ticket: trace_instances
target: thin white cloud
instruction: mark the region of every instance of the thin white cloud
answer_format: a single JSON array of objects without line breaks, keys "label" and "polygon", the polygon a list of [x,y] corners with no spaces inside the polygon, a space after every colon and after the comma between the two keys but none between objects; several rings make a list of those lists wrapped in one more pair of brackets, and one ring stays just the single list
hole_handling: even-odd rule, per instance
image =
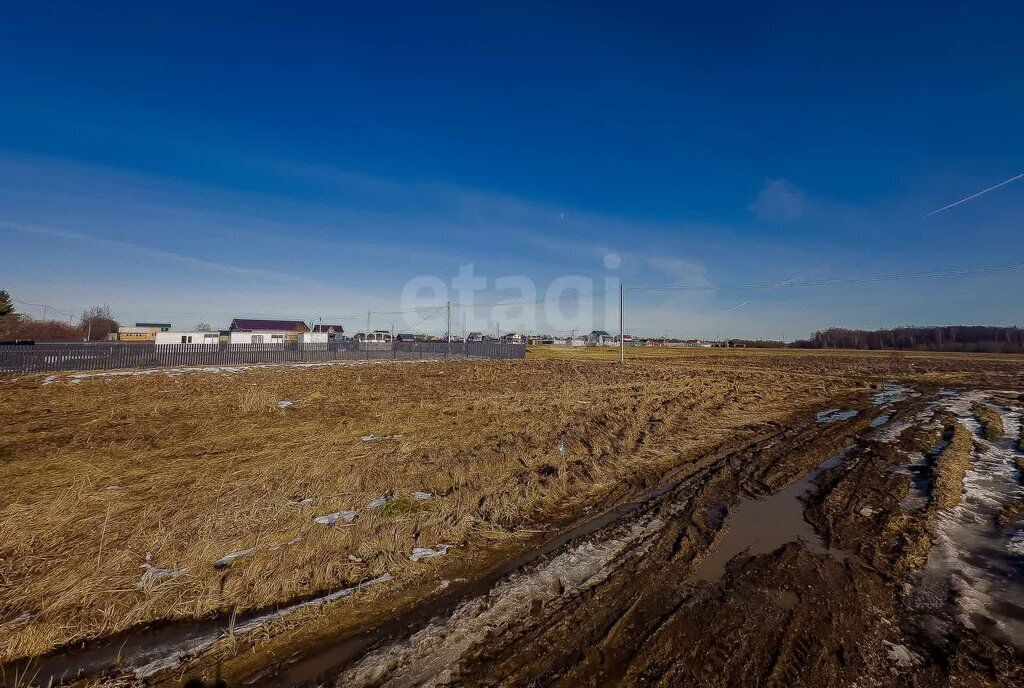
[{"label": "thin white cloud", "polygon": [[320,283],[291,274],[239,266],[226,263],[211,261],[180,253],[143,246],[138,244],[121,240],[107,239],[80,232],[57,229],[20,222],[0,219],[0,228],[11,231],[87,242],[120,250],[128,250],[175,263],[183,264],[202,269],[212,270],[233,275],[250,275],[264,278],[287,279],[301,284],[320,285]]},{"label": "thin white cloud", "polygon": [[798,188],[787,180],[769,180],[750,207],[753,212],[760,220],[768,222],[792,222],[800,219],[807,213],[807,200],[805,194]]}]

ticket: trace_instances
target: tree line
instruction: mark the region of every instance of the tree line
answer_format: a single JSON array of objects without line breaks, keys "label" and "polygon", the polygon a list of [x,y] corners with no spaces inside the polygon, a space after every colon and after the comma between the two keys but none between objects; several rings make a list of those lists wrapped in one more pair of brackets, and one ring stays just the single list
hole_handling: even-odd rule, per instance
[{"label": "tree line", "polygon": [[0,342],[19,341],[99,341],[106,340],[110,334],[117,331],[118,324],[112,315],[110,307],[105,305],[95,306],[85,309],[76,323],[69,322],[62,320],[34,318],[16,311],[13,299],[7,291],[0,289]]},{"label": "tree line", "polygon": [[1024,353],[1024,328],[1013,326],[994,326],[954,325],[923,327],[909,326],[889,329],[867,330],[832,328],[814,332],[809,339],[793,342],[790,346],[797,348],[824,349],[830,348],[918,350],[931,351],[1003,353]]}]

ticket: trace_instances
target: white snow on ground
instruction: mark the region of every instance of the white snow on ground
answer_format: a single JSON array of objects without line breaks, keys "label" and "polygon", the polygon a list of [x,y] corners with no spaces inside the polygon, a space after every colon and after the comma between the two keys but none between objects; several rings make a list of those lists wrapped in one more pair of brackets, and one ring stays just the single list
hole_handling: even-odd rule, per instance
[{"label": "white snow on ground", "polygon": [[[359,590],[387,582],[392,579],[391,574],[385,573],[380,576],[351,587],[341,589],[325,595],[260,615],[243,623],[233,625],[229,630],[231,635],[238,636],[257,630],[270,622],[287,616],[301,609],[319,606],[347,597]],[[142,679],[164,670],[178,666],[187,658],[208,649],[222,637],[222,630],[210,630],[210,632],[198,638],[193,638],[177,645],[168,646],[160,657],[152,661],[134,668],[135,678]],[[126,657],[126,663],[131,667],[131,657]]]},{"label": "white snow on ground", "polygon": [[176,578],[188,572],[189,568],[162,568],[152,565],[153,557],[152,553],[147,553],[145,561],[140,567],[144,570],[136,586],[140,588],[145,588],[159,584]]},{"label": "white snow on ground", "polygon": [[[356,360],[313,362],[268,363],[228,366],[208,366],[161,368],[153,368],[129,370],[87,372],[68,374],[50,374],[40,383],[45,385],[60,382],[75,384],[91,378],[115,378],[134,377],[160,374],[175,377],[185,374],[226,374],[243,373],[255,370],[273,369],[280,370],[329,366],[360,366],[382,364],[416,364],[436,362],[441,359],[424,359],[402,360],[379,359],[375,360]],[[450,363],[466,359],[454,359]]]},{"label": "white snow on ground", "polygon": [[349,523],[355,520],[357,513],[356,511],[342,511],[314,518],[314,522],[323,525],[331,526],[340,521],[341,522]]},{"label": "white snow on ground", "polygon": [[910,387],[895,383],[885,382],[881,391],[873,395],[873,404],[881,406],[904,400],[911,396],[918,396],[918,394]]},{"label": "white snow on ground", "polygon": [[887,443],[895,442],[903,432],[914,425],[906,421],[897,421],[883,427],[879,432],[874,435],[873,439],[880,442]]},{"label": "white snow on ground", "polygon": [[237,559],[248,555],[256,551],[256,547],[233,552],[232,552],[220,558],[213,563],[214,567],[220,569],[228,566]]},{"label": "white snow on ground", "polygon": [[[618,564],[626,559],[644,556],[666,522],[656,515],[645,515],[629,525],[616,526],[601,539],[584,541],[534,567],[518,571],[503,579],[485,593],[463,602],[449,618],[436,620],[407,639],[386,643],[365,655],[331,684],[350,687],[373,686],[393,688],[443,684],[460,659],[475,646],[491,637],[500,637],[503,630],[530,614],[539,602],[544,609],[554,609],[573,604],[579,596],[611,574]],[[670,514],[678,512],[682,506],[678,503],[669,508]]]},{"label": "white snow on ground", "polygon": [[927,562],[920,575],[913,599],[914,604],[926,618],[927,630],[937,636],[947,633],[951,622],[998,636],[1024,650],[1024,620],[1012,612],[1024,597],[1024,581],[1014,574],[1013,559],[1017,556],[1018,536],[996,526],[994,517],[1001,507],[1024,495],[1016,462],[1017,452],[1012,448],[1021,432],[1021,415],[1016,412],[998,409],[1003,419],[1006,438],[995,443],[983,438],[980,425],[969,408],[973,402],[983,402],[987,393],[973,391],[944,399],[942,406],[958,416],[958,421],[971,431],[976,449],[972,453],[972,463],[964,477],[964,497],[957,506],[943,511],[935,527],[934,542]]},{"label": "white snow on ground", "polygon": [[858,415],[858,411],[854,410],[829,409],[818,412],[816,416],[817,423],[829,423],[847,420]]},{"label": "white snow on ground", "polygon": [[435,547],[437,548],[421,547],[417,547],[413,549],[410,558],[411,561],[415,562],[422,559],[438,557],[446,554],[452,545],[440,544]]}]

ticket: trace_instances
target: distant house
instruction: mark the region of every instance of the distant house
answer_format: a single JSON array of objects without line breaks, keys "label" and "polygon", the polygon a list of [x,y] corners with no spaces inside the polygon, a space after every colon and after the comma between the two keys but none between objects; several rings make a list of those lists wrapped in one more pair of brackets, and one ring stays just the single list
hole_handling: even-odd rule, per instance
[{"label": "distant house", "polygon": [[501,336],[500,341],[504,343],[516,344],[520,344],[524,341],[522,335],[518,333],[512,332]]},{"label": "distant house", "polygon": [[703,341],[699,339],[687,339],[673,344],[673,346],[681,347],[686,348],[703,348],[710,345],[705,345]]},{"label": "distant house", "polygon": [[299,346],[306,349],[312,348],[317,349],[322,349],[326,350],[329,339],[329,333],[325,331],[321,332],[314,331],[299,333],[297,338]]},{"label": "distant house", "polygon": [[395,340],[401,342],[414,342],[418,340],[419,336],[411,333],[402,333],[395,335]]},{"label": "distant house", "polygon": [[592,346],[607,346],[615,343],[615,338],[607,332],[603,330],[593,330],[587,337],[587,345]]},{"label": "distant house", "polygon": [[185,332],[165,331],[155,332],[155,346],[183,345],[201,345],[215,347],[219,346],[219,334],[216,332],[207,332],[193,331]]},{"label": "distant house", "polygon": [[312,332],[317,333],[326,333],[328,336],[328,341],[333,341],[336,339],[343,339],[344,329],[341,325],[334,325],[318,324],[313,327]]},{"label": "distant house", "polygon": [[165,332],[169,331],[171,327],[171,323],[163,323],[137,322],[134,327],[118,327],[117,339],[120,341],[155,341],[157,332]]},{"label": "distant house", "polygon": [[231,344],[280,344],[296,342],[300,333],[309,332],[309,328],[304,321],[285,320],[233,319],[229,328]]},{"label": "distant house", "polygon": [[481,342],[485,341],[485,335],[480,332],[471,332],[467,335],[466,340],[468,342]]},{"label": "distant house", "polygon": [[359,332],[352,338],[361,343],[389,343],[393,341],[393,336],[389,330],[376,330],[369,333]]}]

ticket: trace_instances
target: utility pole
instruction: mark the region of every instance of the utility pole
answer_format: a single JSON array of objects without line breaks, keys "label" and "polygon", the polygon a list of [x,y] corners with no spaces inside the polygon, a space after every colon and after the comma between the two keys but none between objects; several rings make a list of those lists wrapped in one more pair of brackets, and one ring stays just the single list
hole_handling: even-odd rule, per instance
[{"label": "utility pole", "polygon": [[620,282],[619,297],[619,303],[620,347],[620,364],[624,363],[624,341],[623,337],[624,331],[623,319],[624,309],[624,295],[623,284]]},{"label": "utility pole", "polygon": [[369,311],[368,310],[367,315],[366,337],[368,339],[370,332],[371,312]]},{"label": "utility pole", "polygon": [[446,338],[447,342],[446,351],[446,358],[450,358],[451,344],[451,303],[450,301],[446,303],[447,313],[447,319]]}]

